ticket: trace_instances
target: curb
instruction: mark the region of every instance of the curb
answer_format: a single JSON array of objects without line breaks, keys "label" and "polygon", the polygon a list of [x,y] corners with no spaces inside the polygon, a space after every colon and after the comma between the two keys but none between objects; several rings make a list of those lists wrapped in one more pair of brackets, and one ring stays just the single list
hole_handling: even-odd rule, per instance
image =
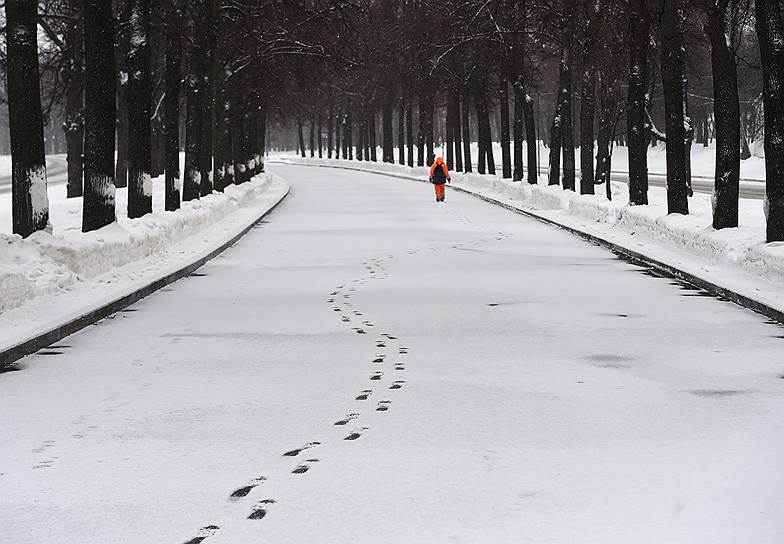
[{"label": "curb", "polygon": [[[702,289],[721,299],[726,300],[765,316],[784,326],[784,311],[778,309],[747,296],[736,292],[693,274],[684,271],[653,258],[632,250],[600,237],[562,224],[527,210],[521,209],[488,196],[479,194],[461,187],[451,186],[452,189],[506,209],[510,211],[530,218],[545,224],[565,231],[596,245],[606,248],[632,264],[645,266],[661,276],[675,279]],[[420,178],[402,174],[392,174],[359,167],[332,165],[309,164],[294,162],[288,162],[295,165],[350,170],[419,182],[426,182]]]},{"label": "curb", "polygon": [[122,310],[161,289],[191,274],[235,244],[276,209],[291,193],[290,186],[277,202],[229,240],[208,254],[173,272],[151,283],[132,292],[100,306],[80,316],[70,320],[47,331],[0,351],[0,370],[21,359],[55,343],[109,316]]}]

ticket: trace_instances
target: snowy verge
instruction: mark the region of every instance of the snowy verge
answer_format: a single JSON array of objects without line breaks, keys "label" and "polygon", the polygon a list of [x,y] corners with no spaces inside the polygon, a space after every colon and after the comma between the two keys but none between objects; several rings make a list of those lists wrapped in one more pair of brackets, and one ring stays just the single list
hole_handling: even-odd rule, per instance
[{"label": "snowy verge", "polygon": [[36,337],[162,280],[176,276],[177,272],[211,257],[213,253],[243,234],[285,198],[289,191],[289,184],[274,174],[263,174],[242,185],[227,187],[225,193],[216,193],[195,201],[187,202],[176,212],[157,211],[142,218],[132,220],[122,216],[112,225],[91,233],[82,233],[75,227],[55,229],[53,233],[39,232],[27,239],[0,233],[0,353]]},{"label": "snowy verge", "polygon": [[[579,195],[556,186],[534,185],[506,180],[498,176],[452,173],[453,187],[484,197],[629,250],[768,306],[784,313],[784,243],[765,244],[764,204],[760,200],[740,199],[740,228],[719,230],[712,229],[711,195],[698,195],[690,199],[690,215],[668,215],[666,209],[666,191],[662,188],[651,187],[648,206],[632,206],[628,204],[628,190],[625,184],[613,183],[613,201],[608,201],[604,195]],[[310,165],[341,167],[388,174],[418,181],[427,181],[425,169],[391,164],[325,159],[307,159],[283,156],[281,160]]]}]

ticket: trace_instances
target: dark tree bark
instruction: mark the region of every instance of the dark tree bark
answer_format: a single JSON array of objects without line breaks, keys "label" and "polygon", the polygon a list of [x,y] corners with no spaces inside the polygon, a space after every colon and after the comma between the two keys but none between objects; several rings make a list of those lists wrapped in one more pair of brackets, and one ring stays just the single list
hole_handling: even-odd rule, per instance
[{"label": "dark tree bark", "polygon": [[298,126],[298,138],[299,150],[303,159],[306,157],[305,143],[304,140],[303,128],[301,119],[298,118],[297,122]]},{"label": "dark tree bark", "polygon": [[473,167],[471,153],[470,118],[470,94],[467,88],[464,91],[463,95],[462,120],[461,118],[462,126],[463,149],[464,161],[464,170],[467,174],[473,172]]},{"label": "dark tree bark", "polygon": [[[205,98],[204,85],[207,63],[203,37],[209,34],[205,0],[193,0],[188,3],[192,25],[192,34],[198,38],[189,40],[190,45],[190,68],[187,79],[186,132],[185,157],[185,173],[182,192],[182,200],[187,201],[198,199],[201,193],[202,177],[208,174],[202,170],[203,164],[204,124],[205,120],[203,99]],[[235,178],[239,173],[235,171]]]},{"label": "dark tree bark", "polygon": [[684,114],[685,110],[683,77],[684,69],[684,51],[681,15],[683,11],[683,0],[663,0],[662,23],[663,40],[661,65],[665,99],[666,125],[666,139],[668,213],[688,214],[688,176],[686,150],[684,143],[686,139],[685,121]]},{"label": "dark tree bark", "polygon": [[538,184],[538,174],[539,170],[538,159],[538,140],[536,130],[536,122],[533,105],[533,99],[524,92],[524,112],[527,148],[528,178],[528,183],[532,185]]},{"label": "dark tree bark", "polygon": [[309,145],[310,158],[315,158],[315,142],[316,122],[315,117],[312,113],[310,116]]},{"label": "dark tree bark", "polygon": [[562,103],[559,98],[556,103],[555,112],[550,132],[550,165],[548,185],[560,185],[561,153],[562,139],[561,135],[562,119],[561,113]]},{"label": "dark tree bark", "polygon": [[65,120],[63,126],[66,142],[68,170],[67,193],[67,198],[80,197],[83,193],[84,113],[84,56],[81,0],[68,0],[66,7],[68,15],[67,27],[65,35],[65,45],[67,52],[67,56],[63,73],[66,83],[65,94]]},{"label": "dark tree bark", "polygon": [[129,120],[128,217],[132,219],[141,217],[152,211],[151,142],[151,84],[149,39],[150,17],[150,0],[131,0],[130,13],[130,45],[128,58],[129,76],[128,94],[129,102]]},{"label": "dark tree bark", "polygon": [[338,108],[337,116],[335,119],[335,159],[347,159],[343,142],[343,125],[344,121],[342,108]]},{"label": "dark tree bark", "polygon": [[332,106],[330,106],[327,121],[327,158],[332,159],[333,149],[333,135],[334,115]]},{"label": "dark tree bark", "polygon": [[410,102],[406,104],[406,127],[407,159],[407,163],[409,167],[414,167],[414,143],[413,120],[413,107]]},{"label": "dark tree bark", "polygon": [[368,130],[369,140],[368,144],[370,149],[370,158],[373,162],[377,162],[377,135],[376,128],[377,121],[375,108],[371,107],[369,111],[368,122]]},{"label": "dark tree bark", "polygon": [[[560,110],[561,120],[560,130],[561,134],[561,143],[563,155],[563,189],[575,191],[576,186],[574,132],[572,117],[572,49],[571,40],[568,40],[565,57],[566,63],[562,65],[561,76],[559,82],[561,106]],[[574,23],[570,23],[566,36],[571,36]],[[572,22],[575,17],[571,16]]]},{"label": "dark tree bark", "polygon": [[[713,225],[715,229],[738,227],[738,206],[740,175],[740,104],[738,91],[737,70],[734,52],[728,43],[730,32],[727,22],[727,11],[731,0],[720,0],[709,4],[707,30],[711,44],[711,52],[713,83],[716,138],[716,159],[713,207]],[[707,129],[704,139],[707,146]]]},{"label": "dark tree bark", "polygon": [[316,137],[318,141],[318,158],[323,158],[323,144],[321,131],[322,127],[322,119],[320,109],[319,111],[317,121],[317,133]]},{"label": "dark tree bark", "polygon": [[12,220],[14,233],[26,237],[36,231],[46,229],[49,217],[46,166],[41,103],[37,37],[37,0],[7,0],[5,4],[6,11],[7,71],[7,87],[12,164]]},{"label": "dark tree bark", "polygon": [[454,137],[455,159],[454,167],[456,171],[463,171],[463,154],[461,130],[461,106],[459,89],[455,89],[452,91],[453,111],[453,117],[452,124]]},{"label": "dark tree bark", "polygon": [[453,122],[454,118],[454,105],[450,97],[447,101],[446,124],[446,161],[449,169],[454,169],[454,126]]},{"label": "dark tree bark", "polygon": [[495,176],[495,166],[493,154],[491,129],[490,122],[490,114],[488,101],[486,79],[483,77],[477,79],[474,92],[477,116],[479,136],[479,152],[477,172],[481,174],[488,173]]},{"label": "dark tree bark", "polygon": [[351,107],[349,104],[349,108],[346,115],[346,120],[344,136],[345,144],[345,148],[347,152],[348,157],[349,161],[354,159],[353,152],[353,121]]},{"label": "dark tree bark", "polygon": [[784,44],[781,39],[784,34],[784,24],[779,0],[756,0],[756,23],[760,46],[763,67],[764,87],[763,95],[765,126],[766,197],[767,223],[767,242],[784,241],[784,91]]},{"label": "dark tree bark", "polygon": [[114,24],[110,3],[100,0],[85,0],[83,6],[85,50],[85,155],[83,213],[82,231],[87,232],[99,229],[116,221],[114,178],[115,174],[116,102],[117,83],[114,50]]},{"label": "dark tree bark", "polygon": [[185,0],[175,0],[168,22],[166,69],[165,79],[166,91],[164,107],[166,140],[165,193],[165,210],[172,211],[179,209],[180,205],[181,176],[179,154],[180,142],[179,138],[180,128],[180,84],[182,77],[182,50],[181,39],[184,29],[184,20]]},{"label": "dark tree bark", "polygon": [[401,165],[405,165],[405,100],[401,99],[399,103],[398,114],[398,163]]},{"label": "dark tree bark", "polygon": [[595,101],[596,73],[592,65],[584,60],[581,94],[580,144],[581,152],[581,169],[580,194],[594,194],[594,170],[593,166],[594,154],[594,120],[596,112]]},{"label": "dark tree bark", "polygon": [[426,127],[426,120],[427,116],[426,111],[426,107],[424,101],[420,98],[419,107],[419,119],[417,143],[417,166],[422,167],[425,165],[425,153]]},{"label": "dark tree bark", "polygon": [[425,103],[425,130],[426,162],[427,167],[433,165],[430,161],[434,160],[434,151],[435,147],[434,140],[434,95],[430,92],[427,93]]},{"label": "dark tree bark", "polygon": [[630,43],[627,112],[627,131],[629,162],[629,202],[633,205],[648,205],[648,174],[647,155],[648,131],[646,109],[646,92],[648,88],[648,57],[650,22],[648,11],[644,0],[631,0],[630,5],[629,27]]},{"label": "dark tree bark", "polygon": [[201,122],[201,143],[199,147],[199,155],[200,175],[199,192],[200,196],[206,196],[212,193],[213,187],[213,147],[214,143],[213,139],[215,120],[215,97],[216,51],[220,13],[220,0],[206,0],[204,16],[202,23],[203,33],[198,37],[205,43],[199,48],[200,60],[200,65],[203,70],[200,74],[200,100],[202,121]]},{"label": "dark tree bark", "polygon": [[510,135],[510,116],[508,84],[506,77],[500,77],[500,90],[499,94],[500,104],[500,130],[501,132],[500,139],[502,154],[502,176],[507,179],[512,178],[511,144]]},{"label": "dark tree bark", "polygon": [[128,55],[130,44],[130,0],[123,0],[116,38],[115,56],[116,70],[116,103],[117,112],[116,129],[116,137],[117,157],[115,171],[115,187],[120,188],[128,187],[128,149],[129,127],[129,113],[128,90],[129,78]]},{"label": "dark tree bark", "polygon": [[382,109],[382,161],[388,163],[394,163],[394,141],[393,118],[393,97],[390,96],[384,103]]}]

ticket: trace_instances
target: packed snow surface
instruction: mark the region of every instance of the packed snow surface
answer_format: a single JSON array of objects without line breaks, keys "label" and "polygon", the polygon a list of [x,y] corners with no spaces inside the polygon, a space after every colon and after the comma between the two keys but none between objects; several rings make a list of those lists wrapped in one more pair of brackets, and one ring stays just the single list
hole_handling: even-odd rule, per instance
[{"label": "packed snow surface", "polygon": [[[712,228],[712,199],[710,194],[696,193],[689,201],[690,212],[688,216],[667,213],[666,190],[662,187],[650,187],[648,206],[632,206],[628,205],[628,187],[622,183],[612,183],[613,201],[607,201],[604,186],[596,186],[597,195],[580,195],[557,186],[548,186],[546,176],[541,176],[538,185],[512,181],[496,176],[452,172],[452,179],[456,186],[607,240],[744,295],[784,312],[784,243],[766,243],[764,199],[739,199],[739,228],[716,230]],[[305,159],[283,156],[282,160],[321,165],[353,168],[402,176],[413,179],[426,180],[425,169],[380,163],[323,159]]]},{"label": "packed snow surface", "polygon": [[784,447],[783,329],[752,313],[645,271],[573,236],[447,188],[447,202],[436,205],[430,185],[368,174],[302,166],[267,165],[294,185],[293,194],[266,222],[193,276],[25,361],[19,371],[0,374],[0,522],[4,541],[18,544],[76,542],[238,544],[258,541],[279,544],[412,543],[775,543],[784,535],[782,451]]},{"label": "packed snow surface", "polygon": [[[154,212],[140,219],[127,219],[127,189],[117,190],[118,222],[90,233],[81,233],[82,198],[67,199],[58,191],[52,201],[50,220],[55,230],[38,232],[26,239],[13,235],[0,233],[0,347],[7,347],[55,324],[80,315],[103,301],[110,300],[189,264],[222,244],[251,223],[282,197],[289,188],[284,180],[265,174],[241,185],[227,187],[225,193],[215,193],[199,200],[184,203],[176,213],[164,211],[164,182],[161,177],[152,182]],[[10,193],[0,196],[0,222],[10,224]]]}]

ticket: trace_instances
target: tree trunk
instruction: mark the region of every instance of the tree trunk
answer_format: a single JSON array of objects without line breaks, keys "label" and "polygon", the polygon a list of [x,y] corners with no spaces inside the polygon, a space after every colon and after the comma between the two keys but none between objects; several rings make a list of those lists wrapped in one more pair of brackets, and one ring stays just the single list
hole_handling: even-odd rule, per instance
[{"label": "tree trunk", "polygon": [[388,163],[394,163],[394,140],[393,117],[393,97],[390,96],[384,103],[382,109],[382,161]]},{"label": "tree trunk", "polygon": [[661,66],[665,100],[667,146],[666,144],[668,213],[688,214],[688,198],[687,161],[685,145],[686,137],[684,111],[685,111],[683,78],[684,68],[684,51],[681,16],[683,9],[682,0],[663,0],[662,24],[663,40]]},{"label": "tree trunk", "polygon": [[37,36],[37,0],[7,0],[5,4],[6,9],[7,71],[7,89],[12,160],[12,197],[13,233],[26,237],[36,231],[46,229],[49,217],[45,152],[43,129],[43,117],[41,107]]},{"label": "tree trunk", "polygon": [[456,171],[463,171],[463,155],[461,129],[461,111],[460,94],[458,89],[454,89],[451,94],[454,106],[453,107],[453,119],[452,124],[454,136],[455,160],[455,164],[454,166]]},{"label": "tree trunk", "polygon": [[165,210],[172,211],[179,209],[180,205],[181,179],[179,154],[180,110],[180,84],[182,77],[182,51],[181,38],[183,31],[185,0],[177,0],[169,21],[166,66],[166,93],[164,106],[166,139],[165,194]]},{"label": "tree trunk", "polygon": [[764,82],[763,101],[764,105],[766,182],[767,242],[784,241],[784,144],[784,93],[782,86],[784,79],[784,44],[781,39],[784,34],[784,25],[779,0],[756,0],[756,24],[760,45]]},{"label": "tree trunk", "polygon": [[405,165],[405,100],[401,99],[398,110],[398,163],[401,165]]},{"label": "tree trunk", "polygon": [[413,107],[410,102],[406,104],[406,126],[407,158],[407,163],[409,167],[414,167],[414,153],[413,120]]},{"label": "tree trunk", "polygon": [[327,158],[332,159],[333,153],[333,135],[334,115],[332,106],[330,106],[328,114],[327,123]]},{"label": "tree trunk", "polygon": [[81,12],[82,8],[81,0],[68,0],[67,5],[68,19],[65,37],[65,44],[68,56],[63,71],[66,82],[65,95],[65,120],[63,126],[66,143],[68,169],[67,198],[83,196],[84,111],[84,64],[83,33]]},{"label": "tree trunk", "polygon": [[310,158],[315,158],[315,142],[316,122],[315,117],[312,113],[310,116],[309,147]]},{"label": "tree trunk", "polygon": [[418,143],[417,150],[417,166],[422,167],[425,165],[425,160],[426,120],[426,107],[423,100],[420,98],[419,107]]},{"label": "tree trunk", "polygon": [[[207,66],[205,47],[202,37],[209,33],[206,27],[208,25],[205,0],[192,0],[189,5],[193,22],[194,34],[200,38],[191,40],[190,66],[187,83],[185,166],[185,174],[183,186],[183,201],[198,199],[201,193],[202,178],[207,174],[203,169],[204,124],[205,120],[204,111],[206,97],[204,91],[204,83]],[[235,167],[235,177],[239,175]]]},{"label": "tree trunk", "polygon": [[557,97],[554,117],[550,132],[550,168],[548,185],[560,185],[561,151],[562,140],[561,135],[562,117],[560,112],[562,107],[562,101]]},{"label": "tree trunk", "polygon": [[503,75],[500,79],[500,91],[499,95],[500,103],[500,129],[501,133],[500,140],[502,152],[502,176],[506,179],[512,178],[511,146],[510,133],[510,117],[508,83],[507,79]]},{"label": "tree trunk", "polygon": [[470,174],[473,170],[471,151],[470,122],[470,95],[468,89],[463,92],[462,120],[463,153],[464,155],[464,171]]},{"label": "tree trunk", "polygon": [[648,205],[648,178],[647,149],[649,128],[646,119],[646,94],[648,87],[648,53],[650,20],[644,0],[632,0],[629,22],[630,46],[627,111],[627,130],[629,165],[629,202],[633,205]]},{"label": "tree trunk", "polygon": [[[712,5],[708,12],[708,23],[706,28],[710,37],[715,111],[716,149],[715,185],[713,203],[713,225],[715,229],[738,227],[738,206],[740,175],[740,108],[736,64],[734,53],[727,41],[729,33],[725,23],[729,0],[723,0]],[[704,139],[707,146],[707,133]]]},{"label": "tree trunk", "polygon": [[[570,39],[566,48],[566,65],[562,64],[560,83],[560,97],[562,104],[560,111],[561,117],[561,143],[563,154],[563,189],[575,191],[576,186],[574,132],[572,117],[572,47]],[[571,36],[571,32],[567,32],[567,36]]]},{"label": "tree trunk", "polygon": [[349,160],[354,160],[353,151],[353,121],[351,107],[349,104],[349,108],[346,115],[346,121],[344,137],[345,142],[345,146]]},{"label": "tree trunk", "polygon": [[129,104],[129,152],[128,217],[132,219],[141,217],[152,211],[151,142],[151,85],[149,40],[150,8],[149,0],[131,0],[131,8],[130,25],[131,41],[128,58],[129,76],[128,92]]},{"label": "tree trunk", "polygon": [[298,126],[298,138],[299,150],[303,159],[306,157],[305,143],[304,140],[303,128],[301,119],[298,118],[297,122]]},{"label": "tree trunk", "polygon": [[87,232],[98,229],[115,222],[115,149],[117,104],[116,99],[117,84],[114,51],[114,24],[110,3],[100,0],[85,0],[83,6],[85,53],[85,152],[83,215],[82,231]]},{"label": "tree trunk", "polygon": [[594,171],[593,167],[594,153],[594,134],[595,102],[596,73],[591,60],[592,51],[586,51],[583,58],[583,68],[581,92],[580,142],[581,168],[580,194],[594,194]]},{"label": "tree trunk", "polygon": [[[455,169],[454,162],[454,127],[453,123],[454,115],[454,105],[450,97],[447,101],[446,124],[446,162],[449,169]],[[451,96],[451,94],[447,96]]]},{"label": "tree trunk", "polygon": [[130,20],[130,4],[129,0],[124,0],[117,31],[117,42],[115,48],[116,78],[116,107],[117,111],[116,130],[116,136],[117,158],[115,170],[115,187],[124,189],[128,184],[128,154],[129,120],[128,86],[129,80],[128,54],[130,45],[130,36],[129,32]]}]

